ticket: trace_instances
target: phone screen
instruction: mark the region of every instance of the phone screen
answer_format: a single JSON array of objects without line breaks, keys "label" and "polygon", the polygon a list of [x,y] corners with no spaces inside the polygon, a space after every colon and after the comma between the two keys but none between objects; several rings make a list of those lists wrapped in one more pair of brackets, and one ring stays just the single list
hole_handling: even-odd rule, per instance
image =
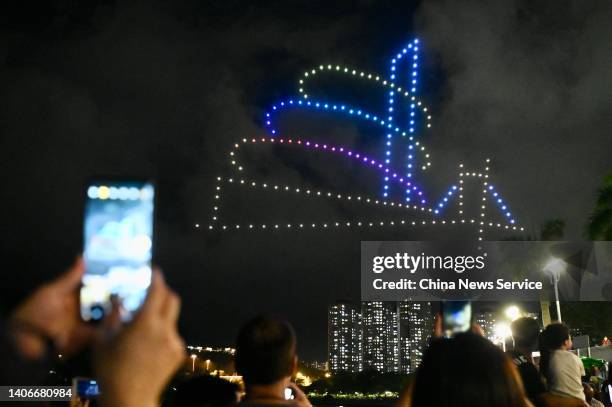
[{"label": "phone screen", "polygon": [[98,181],[87,184],[84,223],[84,254],[85,268],[80,295],[81,315],[84,321],[99,321],[112,310],[111,298],[116,297],[120,305],[121,320],[126,321],[130,320],[143,303],[151,280],[151,268],[153,233],[154,186],[151,182],[135,181]]},{"label": "phone screen", "polygon": [[74,378],[73,381],[73,390],[79,398],[84,399],[90,399],[95,398],[99,396],[99,388],[98,383],[94,380],[86,378]]},{"label": "phone screen", "polygon": [[284,394],[285,400],[291,400],[295,399],[295,397],[291,388],[287,387],[286,389],[285,387]]},{"label": "phone screen", "polygon": [[442,314],[443,332],[445,337],[451,337],[458,333],[470,331],[472,320],[472,307],[470,301],[446,301],[442,303],[443,310]]}]

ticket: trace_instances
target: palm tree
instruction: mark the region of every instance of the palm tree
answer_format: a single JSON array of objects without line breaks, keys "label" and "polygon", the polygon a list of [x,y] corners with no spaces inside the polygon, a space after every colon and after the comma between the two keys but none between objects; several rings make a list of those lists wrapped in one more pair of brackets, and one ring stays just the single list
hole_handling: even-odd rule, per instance
[{"label": "palm tree", "polygon": [[596,206],[587,223],[586,228],[586,236],[591,240],[598,240],[607,241],[612,240],[612,172],[604,178],[604,184],[598,193],[597,202]]}]

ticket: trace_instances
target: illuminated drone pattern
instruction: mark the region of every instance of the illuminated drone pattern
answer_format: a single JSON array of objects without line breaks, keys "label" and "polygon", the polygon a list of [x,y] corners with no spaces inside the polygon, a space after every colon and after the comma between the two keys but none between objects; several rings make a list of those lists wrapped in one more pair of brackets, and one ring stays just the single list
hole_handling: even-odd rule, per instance
[{"label": "illuminated drone pattern", "polygon": [[[485,164],[484,171],[468,171],[460,163],[457,182],[449,187],[444,195],[433,204],[429,204],[423,191],[415,181],[417,169],[424,171],[431,167],[430,155],[423,144],[416,139],[419,117],[422,117],[423,129],[431,129],[431,117],[426,106],[416,98],[419,60],[419,42],[416,38],[391,59],[389,78],[338,65],[320,65],[303,73],[299,80],[298,96],[277,102],[265,114],[265,125],[271,136],[242,140],[234,145],[229,154],[231,166],[237,173],[237,177],[218,177],[215,189],[213,212],[209,230],[337,228],[342,227],[369,228],[374,227],[470,224],[477,227],[479,240],[483,240],[484,232],[486,228],[498,228],[515,231],[524,229],[518,226],[508,206],[489,179],[489,158]],[[372,170],[379,172],[382,180],[382,198],[344,194],[246,179],[241,176],[245,168],[239,160],[239,153],[242,149],[273,144],[315,152],[336,155],[340,159],[357,161]],[[225,183],[266,190],[301,194],[306,198],[340,199],[354,203],[402,208],[410,218],[402,218],[391,221],[377,221],[373,219],[332,220],[328,222],[272,223],[223,224],[219,219],[222,187]],[[349,148],[320,142],[282,137],[274,121],[278,115],[289,109],[309,109],[344,115],[380,126],[384,133],[384,157],[380,159]],[[322,74],[339,74],[374,82],[388,89],[388,101],[385,116],[366,111],[357,106],[314,98],[307,91],[306,84],[311,78]],[[464,217],[464,183],[467,179],[480,182],[482,188],[479,217],[475,219]],[[504,223],[497,223],[486,220],[486,205],[488,198],[496,203],[504,219]],[[399,126],[395,107],[400,97],[407,100],[409,108],[405,129]],[[396,79],[399,62],[407,62],[409,70],[407,87],[400,86]],[[442,218],[443,212],[452,199],[457,199],[459,208],[456,218]],[[397,159],[402,169],[395,168],[392,145],[405,146],[405,156]],[[400,201],[391,200],[393,188],[401,190],[406,196]],[[418,220],[414,219],[415,213],[427,218]],[[422,163],[417,165],[417,154]]]}]

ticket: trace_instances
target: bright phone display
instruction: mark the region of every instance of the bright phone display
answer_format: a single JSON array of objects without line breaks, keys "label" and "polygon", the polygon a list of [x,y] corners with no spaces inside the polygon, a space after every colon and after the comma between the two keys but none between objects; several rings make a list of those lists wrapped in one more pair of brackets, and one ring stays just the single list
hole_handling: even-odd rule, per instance
[{"label": "bright phone display", "polygon": [[83,400],[94,399],[98,397],[100,393],[98,383],[94,380],[87,378],[80,378],[78,377],[73,379],[73,391],[79,398]]},{"label": "bright phone display", "polygon": [[442,304],[442,313],[443,333],[445,337],[451,337],[458,333],[470,331],[472,320],[472,306],[470,301],[444,301]]},{"label": "bright phone display", "polygon": [[285,400],[291,400],[295,399],[295,397],[291,388],[287,387],[286,389],[285,387],[284,394]]},{"label": "bright phone display", "polygon": [[93,181],[87,185],[84,224],[84,250],[85,272],[80,293],[81,315],[84,321],[99,321],[112,310],[111,298],[116,297],[120,304],[122,321],[130,320],[143,303],[151,280],[151,265],[153,240],[154,186],[151,182],[141,181],[109,181]]}]

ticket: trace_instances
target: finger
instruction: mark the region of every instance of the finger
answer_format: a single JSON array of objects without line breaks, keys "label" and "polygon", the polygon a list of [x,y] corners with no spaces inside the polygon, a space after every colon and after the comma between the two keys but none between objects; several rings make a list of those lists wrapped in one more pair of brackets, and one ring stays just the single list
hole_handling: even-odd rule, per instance
[{"label": "finger", "polygon": [[111,299],[111,313],[106,316],[101,325],[100,330],[99,336],[101,336],[100,340],[101,339],[106,340],[112,337],[120,330],[121,326],[121,304],[119,299],[115,295]]},{"label": "finger", "polygon": [[175,325],[178,319],[180,312],[181,302],[180,298],[176,293],[171,290],[168,290],[168,294],[166,297],[165,302],[161,311],[161,316],[174,325]]},{"label": "finger", "polygon": [[164,303],[165,299],[168,294],[168,289],[163,277],[161,273],[158,269],[154,269],[152,275],[152,279],[148,294],[142,309],[141,313],[146,314],[151,312],[157,314]]},{"label": "finger", "polygon": [[84,261],[80,255],[75,261],[73,265],[63,274],[56,279],[52,284],[56,284],[67,290],[72,290],[77,288],[81,284],[81,280],[85,270]]},{"label": "finger", "polygon": [[65,348],[61,349],[62,353],[69,355],[77,352],[85,346],[95,340],[99,328],[92,324],[86,323],[82,321],[78,322],[69,338],[67,340],[65,344]]}]

